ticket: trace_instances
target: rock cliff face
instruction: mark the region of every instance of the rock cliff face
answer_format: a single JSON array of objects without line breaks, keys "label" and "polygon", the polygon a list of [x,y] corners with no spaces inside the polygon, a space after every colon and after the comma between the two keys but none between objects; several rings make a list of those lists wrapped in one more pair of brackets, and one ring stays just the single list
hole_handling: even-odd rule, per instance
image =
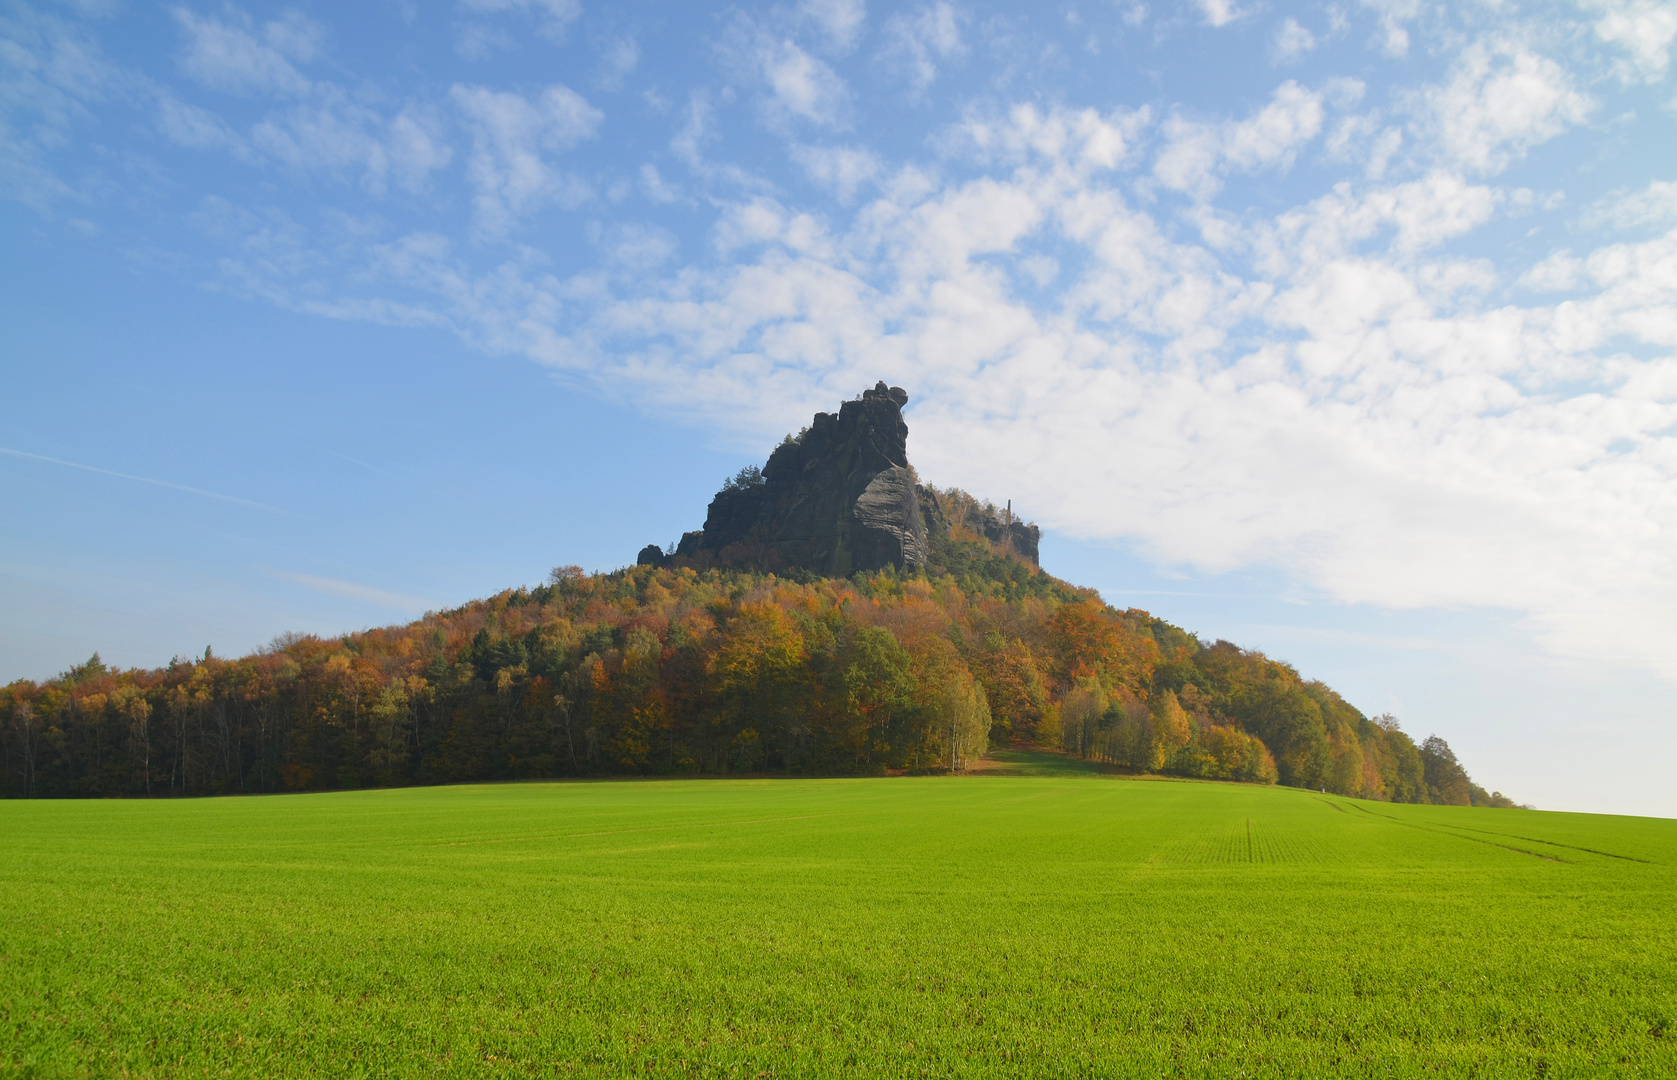
[{"label": "rock cliff face", "polygon": [[[928,523],[946,532],[950,524],[935,493],[918,486],[906,456],[907,426],[900,411],[909,399],[905,390],[880,383],[854,400],[844,402],[837,413],[817,413],[806,431],[778,447],[761,470],[747,469],[718,492],[710,504],[703,530],[684,534],[673,557],[684,564],[744,566],[769,570],[804,569],[826,576],[848,576],[854,572],[925,565],[929,556]],[[966,500],[957,511],[963,525],[1036,562],[1038,530]],[[672,558],[651,544],[638,555],[640,564],[662,565]]]},{"label": "rock cliff face", "polygon": [[758,475],[746,473],[719,492],[711,503],[703,531],[685,534],[676,554],[687,558],[785,568],[803,568],[832,577],[885,567],[922,565],[927,557],[926,531],[915,482],[906,457],[907,426],[900,411],[909,398],[904,390],[880,383],[857,400],[843,402],[838,413],[817,413],[809,429],[776,449]]}]

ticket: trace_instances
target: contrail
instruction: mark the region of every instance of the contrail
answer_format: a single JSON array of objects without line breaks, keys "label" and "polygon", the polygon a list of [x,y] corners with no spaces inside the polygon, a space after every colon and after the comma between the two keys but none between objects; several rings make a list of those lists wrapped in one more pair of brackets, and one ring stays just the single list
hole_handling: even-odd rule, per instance
[{"label": "contrail", "polygon": [[428,610],[438,607],[437,603],[429,599],[404,595],[350,582],[285,571],[270,570],[278,576],[315,591],[378,604],[400,610]]},{"label": "contrail", "polygon": [[288,513],[267,504],[161,480],[128,474],[23,451],[0,447],[0,453],[142,483],[184,492],[230,503],[282,514]]}]

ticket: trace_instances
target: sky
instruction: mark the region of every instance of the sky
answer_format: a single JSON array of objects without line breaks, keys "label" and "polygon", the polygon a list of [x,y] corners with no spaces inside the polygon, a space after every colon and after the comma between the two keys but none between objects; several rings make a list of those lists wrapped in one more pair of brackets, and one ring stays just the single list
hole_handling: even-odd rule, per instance
[{"label": "sky", "polygon": [[924,479],[1003,501],[1044,527],[1044,568],[1201,634],[1264,650],[1421,736],[1443,734],[1479,783],[1543,808],[1677,816],[1677,149],[1677,4],[1644,0],[1281,3],[1262,0],[725,4],[515,0],[274,4],[0,0],[0,644],[0,680],[48,678],[98,650],[108,663],[154,667],[176,655],[241,654],[288,630],[332,634],[392,623],[541,578],[557,563],[608,571],[700,524],[719,481],[879,378],[909,390],[910,457]]}]

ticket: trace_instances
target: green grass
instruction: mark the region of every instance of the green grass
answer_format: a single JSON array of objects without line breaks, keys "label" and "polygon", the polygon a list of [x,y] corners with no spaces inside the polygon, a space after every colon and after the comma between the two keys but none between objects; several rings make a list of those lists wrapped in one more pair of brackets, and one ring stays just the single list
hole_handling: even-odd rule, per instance
[{"label": "green grass", "polygon": [[[757,1075],[1514,1076],[1677,1076],[1677,821],[1376,804],[1294,790],[1069,774],[870,780],[525,784],[194,801],[0,803],[0,1076],[290,1076]],[[1006,764],[1025,771],[1057,764],[1027,756]]]}]

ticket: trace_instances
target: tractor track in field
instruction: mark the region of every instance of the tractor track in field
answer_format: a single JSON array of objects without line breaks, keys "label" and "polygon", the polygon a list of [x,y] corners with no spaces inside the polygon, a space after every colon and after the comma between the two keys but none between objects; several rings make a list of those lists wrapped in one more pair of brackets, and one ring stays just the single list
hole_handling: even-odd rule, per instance
[{"label": "tractor track in field", "polygon": [[1449,828],[1482,833],[1488,835],[1499,836],[1573,850],[1646,865],[1656,865],[1653,861],[1555,841],[1522,836],[1517,834],[1504,834],[1489,830],[1477,829],[1467,826],[1442,824]]},{"label": "tractor track in field", "polygon": [[1368,815],[1397,824],[1401,826],[1440,835],[1452,837],[1470,842],[1479,843],[1543,860],[1572,866],[1575,861],[1471,836],[1465,836],[1457,832],[1404,821],[1390,816],[1373,812],[1359,805],[1353,804],[1355,808]]},{"label": "tractor track in field", "polygon": [[[1658,865],[1655,861],[1605,851],[1598,849],[1516,834],[1511,834],[1448,823],[1438,823],[1437,827],[1414,825],[1412,827],[1427,829],[1441,828],[1471,832],[1508,839],[1516,839],[1529,843],[1535,843],[1646,865]],[[1354,803],[1355,808],[1371,815],[1402,824],[1411,825],[1388,815],[1378,814]],[[1345,813],[1343,808],[1329,801],[1318,798],[1318,801],[1326,802]],[[1522,850],[1499,844],[1493,846],[1505,847],[1511,850]],[[1464,839],[1478,840],[1473,837],[1460,837]],[[1551,858],[1538,853],[1527,853],[1536,854],[1540,857]],[[1493,841],[1477,841],[1488,843]]]}]

